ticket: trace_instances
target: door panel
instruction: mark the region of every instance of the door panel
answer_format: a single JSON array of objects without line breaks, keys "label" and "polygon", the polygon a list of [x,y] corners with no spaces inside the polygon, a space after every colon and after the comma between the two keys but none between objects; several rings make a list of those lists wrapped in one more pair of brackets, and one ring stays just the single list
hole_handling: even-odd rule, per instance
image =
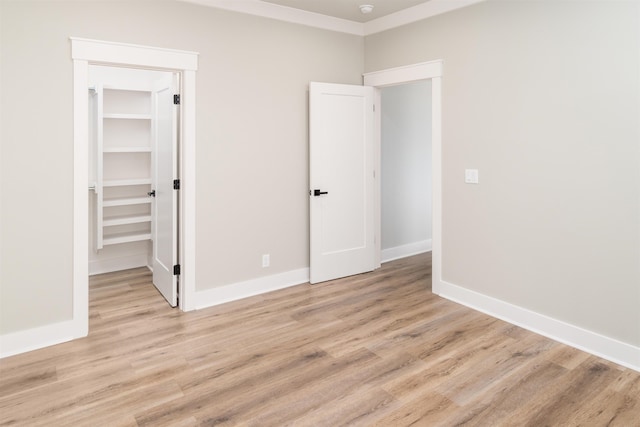
[{"label": "door panel", "polygon": [[154,202],[152,228],[153,252],[153,283],[172,306],[177,306],[177,277],[173,271],[173,266],[177,264],[177,210],[178,192],[173,187],[173,182],[177,177],[177,112],[173,100],[174,91],[173,84],[173,75],[168,75],[167,79],[159,84],[154,92],[155,108],[153,179],[153,183],[156,196]]},{"label": "door panel", "polygon": [[[375,259],[374,255],[373,192],[374,179],[373,158],[373,88],[369,87],[320,83],[312,82],[310,86],[310,219],[310,282],[315,283],[373,270]],[[327,194],[315,195],[315,189]]]}]

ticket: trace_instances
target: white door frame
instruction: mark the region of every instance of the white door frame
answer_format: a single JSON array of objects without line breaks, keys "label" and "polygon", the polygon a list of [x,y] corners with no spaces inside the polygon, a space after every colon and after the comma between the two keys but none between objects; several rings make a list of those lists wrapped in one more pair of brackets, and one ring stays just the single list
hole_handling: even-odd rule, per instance
[{"label": "white door frame", "polygon": [[74,224],[73,249],[73,338],[86,336],[88,332],[88,145],[89,138],[88,121],[88,102],[87,98],[89,65],[107,65],[177,72],[181,73],[181,140],[180,177],[181,181],[180,202],[180,261],[181,266],[180,287],[180,308],[185,311],[195,310],[195,189],[195,88],[198,53],[144,46],[94,40],[71,37],[71,52],[74,69],[74,195],[73,220]]},{"label": "white door frame", "polygon": [[[380,91],[382,87],[391,86],[423,80],[431,80],[432,88],[431,100],[432,106],[432,125],[431,129],[432,143],[432,293],[440,294],[442,279],[442,177],[441,163],[442,159],[441,122],[442,111],[441,102],[442,60],[436,60],[407,66],[372,72],[364,74],[364,85],[376,87],[375,104],[379,107],[381,98]],[[381,247],[381,208],[380,204],[381,196],[380,182],[379,178],[375,189],[376,217],[375,221],[376,235],[376,266],[380,267]],[[381,108],[376,108],[374,139],[376,158],[376,170],[380,171],[381,137]]]}]

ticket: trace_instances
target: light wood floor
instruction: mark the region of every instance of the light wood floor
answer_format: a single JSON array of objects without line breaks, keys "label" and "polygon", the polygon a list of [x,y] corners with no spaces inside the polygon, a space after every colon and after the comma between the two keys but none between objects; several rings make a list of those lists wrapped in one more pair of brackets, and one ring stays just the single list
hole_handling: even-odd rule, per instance
[{"label": "light wood floor", "polygon": [[302,285],[188,314],[170,308],[151,285],[148,270],[138,269],[91,278],[90,337],[0,360],[0,425],[93,426],[233,425],[254,426],[374,426],[640,426],[640,374],[568,347],[430,294],[430,256],[421,255],[385,264],[376,272],[312,286]]}]

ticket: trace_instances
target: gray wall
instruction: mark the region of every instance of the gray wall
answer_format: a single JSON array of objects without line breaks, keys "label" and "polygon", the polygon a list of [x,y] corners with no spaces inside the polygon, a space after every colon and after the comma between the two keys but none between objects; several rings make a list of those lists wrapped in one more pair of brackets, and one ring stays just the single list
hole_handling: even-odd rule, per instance
[{"label": "gray wall", "polygon": [[[308,178],[307,93],[309,80],[360,84],[363,67],[363,38],[173,1],[1,1],[1,153],[1,200],[0,333],[7,333],[72,319],[73,75],[69,36],[79,37],[188,50],[200,52],[197,80],[197,266],[197,291],[267,275],[308,267]],[[271,268],[261,269],[262,253],[271,253]]]},{"label": "gray wall", "polygon": [[[443,276],[447,281],[635,345],[640,345],[640,176],[639,89],[640,14],[637,2],[490,1],[364,38],[169,1],[120,1],[42,2],[2,0],[1,4],[0,219],[0,334],[71,319],[72,275],[72,172],[73,166],[72,65],[68,36],[73,36],[200,51],[197,93],[197,290],[201,290],[308,266],[307,85],[310,80],[360,84],[362,71],[371,71],[435,59],[443,59]],[[471,167],[480,169],[480,185],[464,185],[463,170]],[[269,272],[260,267],[260,254],[271,253]]]},{"label": "gray wall", "polygon": [[383,88],[381,92],[382,109],[381,160],[381,245],[383,250],[431,239],[431,81],[422,81],[413,83]]},{"label": "gray wall", "polygon": [[[444,59],[443,96],[443,280],[634,345],[640,345],[640,105],[640,14],[638,2],[578,1],[489,1],[368,37],[365,41],[365,67],[367,72],[436,59]],[[480,185],[464,184],[464,168],[479,168]]]}]

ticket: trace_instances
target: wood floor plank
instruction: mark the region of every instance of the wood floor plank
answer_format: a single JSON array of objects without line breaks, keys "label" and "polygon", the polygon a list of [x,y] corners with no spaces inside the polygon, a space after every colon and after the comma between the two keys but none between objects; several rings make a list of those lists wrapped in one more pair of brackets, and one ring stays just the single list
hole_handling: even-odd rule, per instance
[{"label": "wood floor plank", "polygon": [[[616,370],[610,363],[591,357],[574,369],[569,371],[558,383],[558,392],[554,399],[550,401],[528,419],[526,425],[530,426],[549,425],[556,419],[561,419],[569,425],[578,425],[577,419],[595,403],[601,405],[602,392],[616,377]],[[640,417],[636,417],[636,421],[640,424]]]},{"label": "wood floor plank", "polygon": [[531,334],[527,339],[492,347],[490,352],[484,349],[483,357],[476,359],[472,370],[466,370],[450,377],[446,383],[442,383],[436,390],[456,403],[461,406],[465,406],[480,396],[494,393],[491,389],[495,387],[501,387],[500,380],[519,374],[518,370],[522,369],[529,361],[556,344],[545,338]]},{"label": "wood floor plank", "polygon": [[[327,370],[322,377],[311,383],[305,383],[298,388],[303,394],[288,405],[276,405],[275,408],[263,411],[252,421],[251,425],[283,425],[295,418],[295,425],[370,425],[373,419],[378,418],[387,412],[399,406],[400,402],[388,393],[381,387],[388,379],[400,373],[413,372],[422,369],[423,362],[409,354],[399,354],[394,358],[382,359],[376,356],[365,360],[358,360],[356,365],[348,364],[337,370]],[[362,349],[352,354],[335,359],[339,364],[360,353],[375,355]],[[326,412],[327,407],[332,408],[331,413]]]},{"label": "wood floor plank", "polygon": [[[355,388],[355,380],[348,380],[343,377],[349,371],[355,369],[359,372],[379,362],[379,358],[370,352],[363,349],[359,351],[341,358],[334,358],[325,353],[327,357],[322,360],[314,360],[306,363],[307,367],[304,373],[296,372],[288,369],[280,375],[269,374],[269,380],[252,388],[251,395],[243,397],[231,410],[227,408],[222,413],[227,424],[231,425],[246,418],[253,419],[257,417],[262,417],[260,424],[265,425],[282,425],[298,416],[301,410],[306,415],[309,409],[305,404],[305,399],[301,399],[299,395],[321,397],[318,401],[313,402],[316,406],[321,402],[323,407],[329,400],[334,400],[345,394],[343,390]],[[269,412],[273,408],[278,408],[282,411]],[[212,418],[205,418],[205,425],[210,422]],[[340,382],[340,387],[334,387],[336,382]],[[322,390],[320,394],[313,391]],[[243,415],[238,419],[239,414]]]},{"label": "wood floor plank", "polygon": [[472,404],[465,405],[466,412],[460,411],[454,414],[450,414],[445,420],[451,425],[485,426],[504,425],[518,425],[529,417],[530,409],[526,404],[535,396],[543,395],[548,393],[548,385],[553,383],[566,374],[567,370],[555,364],[548,362],[544,363],[523,371],[517,381],[513,381],[506,385],[501,382],[495,383],[495,389],[491,393],[487,393],[482,397]]},{"label": "wood floor plank", "polygon": [[387,415],[378,419],[373,423],[376,427],[399,426],[432,426],[445,425],[444,420],[448,417],[459,412],[460,408],[453,402],[447,398],[428,389],[424,394],[417,396],[399,408],[391,412]]},{"label": "wood floor plank", "polygon": [[456,387],[467,376],[471,376],[477,371],[476,367],[487,357],[497,350],[503,348],[513,340],[500,334],[493,334],[482,339],[482,345],[479,341],[457,346],[458,352],[452,357],[433,358],[435,360],[424,360],[424,369],[410,376],[398,375],[387,382],[383,387],[393,395],[405,401],[412,401],[418,396],[436,391],[439,386],[447,389]]},{"label": "wood floor plank", "polygon": [[428,253],[383,264],[377,271],[314,285],[305,284],[185,314],[169,306],[152,285],[150,272],[144,267],[90,278],[90,332],[89,337],[0,360],[0,425],[55,426],[373,426],[607,426],[640,427],[640,374],[433,295],[430,291],[431,259]]}]

